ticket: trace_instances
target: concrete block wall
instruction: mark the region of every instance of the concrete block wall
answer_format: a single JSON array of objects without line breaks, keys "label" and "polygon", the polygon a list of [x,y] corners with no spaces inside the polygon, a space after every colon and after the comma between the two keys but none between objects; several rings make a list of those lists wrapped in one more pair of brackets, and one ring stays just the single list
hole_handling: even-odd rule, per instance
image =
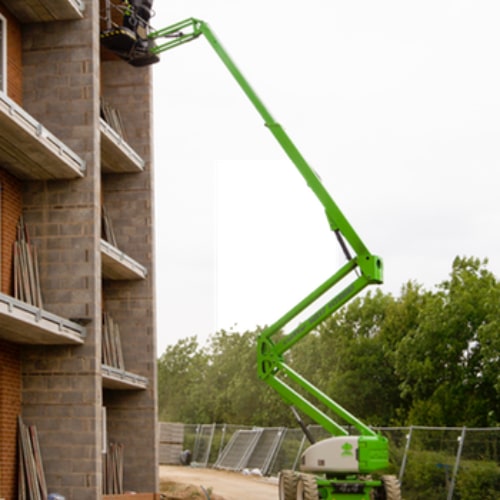
[{"label": "concrete block wall", "polygon": [[[1,201],[1,291],[11,295],[11,248],[19,215],[24,214],[39,253],[44,309],[67,318],[82,318],[88,321],[86,342],[81,346],[20,346],[0,341],[0,498],[15,498],[16,478],[16,417],[21,413],[25,422],[37,426],[49,489],[71,499],[86,500],[102,498],[102,405],[107,405],[108,439],[125,444],[125,488],[138,491],[156,491],[158,487],[158,445],[156,435],[156,369],[153,196],[151,68],[134,68],[115,58],[107,58],[101,65],[99,39],[99,0],[86,1],[84,20],[40,24],[20,25],[0,6],[8,21],[8,95],[38,120],[86,161],[87,170],[84,179],[67,181],[29,182],[19,181],[0,169]],[[99,101],[101,95],[117,109],[126,123],[128,142],[146,161],[144,173],[100,176]],[[101,368],[102,311],[106,308],[120,327],[127,371],[146,377],[149,382],[146,390],[103,390]],[[102,198],[115,225],[119,248],[148,268],[148,279],[135,282],[103,282],[101,277],[100,222]]]},{"label": "concrete block wall", "polygon": [[[108,438],[125,444],[125,489],[139,491],[158,491],[158,445],[156,435],[156,353],[154,301],[153,201],[151,69],[133,67],[118,59],[101,63],[99,40],[99,0],[85,1],[84,20],[22,25],[22,106],[86,161],[86,173],[83,179],[64,181],[34,181],[21,183],[22,207],[39,254],[44,309],[67,318],[87,319],[87,337],[83,346],[23,346],[19,353],[22,376],[22,413],[24,422],[37,425],[49,490],[63,494],[67,500],[94,500],[102,497],[102,405],[107,406]],[[146,161],[144,173],[101,176],[100,163],[99,102],[101,94],[119,110],[127,126],[127,141]],[[120,327],[127,371],[146,377],[149,382],[146,390],[117,391],[102,388],[101,361],[102,312],[106,308]],[[103,282],[101,278],[101,198],[105,202],[114,225],[119,248],[148,268],[148,279],[135,282]]]},{"label": "concrete block wall", "polygon": [[36,346],[24,348],[22,356],[23,396],[23,417],[26,423],[37,425],[49,490],[64,495],[66,499],[93,500],[100,498],[102,490],[102,385],[100,373],[101,336],[100,227],[100,165],[98,120],[99,112],[99,78],[98,6],[96,2],[86,2],[85,18],[79,21],[24,25],[23,30],[23,107],[85,160],[87,169],[84,179],[64,181],[25,182],[23,195],[25,216],[32,229],[34,241],[39,251],[41,282],[45,309],[66,318],[88,318],[87,337],[83,346],[73,347]]},{"label": "concrete block wall", "polygon": [[119,326],[126,370],[147,377],[150,382],[146,390],[120,394],[115,391],[104,391],[104,404],[107,410],[108,439],[125,444],[125,488],[136,489],[131,479],[142,485],[157,485],[156,471],[143,466],[144,463],[158,463],[156,386],[156,339],[154,290],[154,246],[152,140],[152,79],[151,68],[136,68],[118,60],[105,60],[101,66],[101,93],[106,102],[119,111],[124,124],[128,143],[145,161],[144,171],[139,174],[105,175],[102,180],[103,200],[114,227],[119,248],[146,267],[148,271],[148,279],[139,281],[120,282],[107,281],[103,283],[103,305]]}]

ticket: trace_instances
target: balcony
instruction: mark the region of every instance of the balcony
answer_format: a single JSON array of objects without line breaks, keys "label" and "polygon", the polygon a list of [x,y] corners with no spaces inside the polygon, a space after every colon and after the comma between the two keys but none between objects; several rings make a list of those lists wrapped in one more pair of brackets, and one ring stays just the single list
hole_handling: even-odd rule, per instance
[{"label": "balcony", "polygon": [[104,279],[117,280],[132,280],[145,279],[147,275],[147,269],[123,252],[104,240],[101,240],[102,278]]},{"label": "balcony", "polygon": [[68,20],[77,20],[83,18],[84,4],[83,0],[26,0],[22,1],[16,0],[5,0],[1,3],[22,23],[31,23],[46,22]]},{"label": "balcony", "polygon": [[107,389],[120,390],[142,390],[147,388],[148,382],[147,378],[122,370],[106,365],[102,365],[102,386]]},{"label": "balcony", "polygon": [[60,345],[83,344],[86,333],[85,328],[77,323],[57,316],[51,313],[3,294],[0,294],[0,338],[14,343],[38,345]]},{"label": "balcony", "polygon": [[141,173],[144,169],[144,161],[128,144],[112,127],[101,118],[100,122],[101,138],[101,168],[103,173]]},{"label": "balcony", "polygon": [[85,169],[85,162],[75,153],[45,128],[22,108],[0,91],[0,166],[20,179],[31,180],[70,179],[83,177]]}]

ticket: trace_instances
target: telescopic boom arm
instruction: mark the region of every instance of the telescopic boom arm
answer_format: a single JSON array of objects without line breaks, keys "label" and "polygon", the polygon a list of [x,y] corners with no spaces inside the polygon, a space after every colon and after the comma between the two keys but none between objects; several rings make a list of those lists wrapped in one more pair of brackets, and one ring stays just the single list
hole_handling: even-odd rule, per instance
[{"label": "telescopic boom arm", "polygon": [[[258,340],[258,375],[278,392],[285,401],[301,410],[335,436],[348,434],[342,426],[291,387],[288,382],[292,382],[349,424],[355,426],[362,436],[377,438],[375,432],[303,378],[285,363],[283,355],[294,345],[347,302],[358,294],[368,285],[382,283],[382,260],[371,253],[331,197],[314,171],[309,165],[281,126],[275,120],[206,23],[196,19],[190,18],[163,29],[151,32],[148,38],[157,45],[150,47],[149,51],[156,55],[193,40],[203,35],[215,51],[263,119],[269,129],[323,206],[330,226],[335,233],[347,258],[347,262],[336,272],[292,309],[270,326],[263,331]],[[336,291],[333,297],[289,333],[283,335],[283,328],[336,285],[341,285],[340,291]],[[348,277],[352,277],[348,284],[342,284]],[[163,44],[158,41],[163,38],[167,40]],[[278,339],[271,340],[279,332]],[[353,253],[352,257],[348,245]]]}]

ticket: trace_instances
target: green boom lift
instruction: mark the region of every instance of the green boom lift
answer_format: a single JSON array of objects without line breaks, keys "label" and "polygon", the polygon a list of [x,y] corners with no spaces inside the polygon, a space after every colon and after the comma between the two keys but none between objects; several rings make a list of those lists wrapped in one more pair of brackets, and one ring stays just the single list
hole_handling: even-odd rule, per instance
[{"label": "green boom lift", "polygon": [[[330,227],[335,234],[346,257],[346,263],[336,272],[292,309],[262,332],[258,340],[258,376],[278,392],[285,402],[291,406],[295,416],[311,443],[301,457],[300,471],[282,471],[279,476],[279,500],[401,500],[400,484],[395,477],[381,474],[388,465],[388,440],[374,431],[321,391],[306,380],[286,363],[285,354],[296,344],[322,322],[369,285],[382,283],[382,259],[371,253],[333,200],[318,177],[280,125],[274,119],[206,23],[192,17],[166,28],[149,32],[146,39],[141,40],[138,49],[131,45],[127,53],[116,52],[135,67],[157,62],[159,54],[204,35],[207,40],[261,116],[268,128],[324,207]],[[315,443],[300,415],[300,411],[323,427],[332,437]],[[318,309],[286,334],[282,330],[310,307]],[[334,295],[321,306],[316,305],[329,291]],[[109,36],[105,33],[100,37],[108,44]],[[345,424],[356,432],[349,434]],[[322,411],[315,403],[327,409]],[[340,419],[345,425],[339,424],[336,419]]]}]

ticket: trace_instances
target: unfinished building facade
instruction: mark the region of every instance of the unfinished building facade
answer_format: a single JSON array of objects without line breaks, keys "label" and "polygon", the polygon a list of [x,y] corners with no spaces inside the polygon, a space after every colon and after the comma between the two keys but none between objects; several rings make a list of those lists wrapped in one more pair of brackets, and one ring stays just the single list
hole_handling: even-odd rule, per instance
[{"label": "unfinished building facade", "polygon": [[48,492],[58,493],[68,500],[95,500],[101,498],[110,480],[105,471],[111,443],[119,444],[123,454],[123,489],[149,493],[158,490],[156,422],[156,354],[153,213],[152,130],[152,72],[150,67],[133,67],[100,47],[103,0],[0,0],[0,279],[0,499],[15,500],[20,482],[18,467],[18,421],[36,428]]}]

